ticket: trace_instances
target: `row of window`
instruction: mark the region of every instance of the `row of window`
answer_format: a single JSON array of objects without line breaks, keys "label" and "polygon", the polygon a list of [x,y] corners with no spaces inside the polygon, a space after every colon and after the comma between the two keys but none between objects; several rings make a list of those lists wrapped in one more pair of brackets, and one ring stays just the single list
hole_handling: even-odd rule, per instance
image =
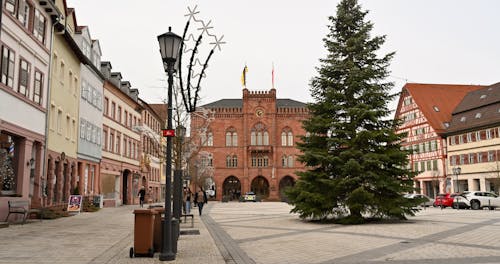
[{"label": "row of window", "polygon": [[56,106],[52,104],[50,111],[50,129],[56,132],[61,135],[64,133],[67,140],[75,141],[77,131],[76,122],[75,118],[72,118],[68,113],[66,116],[66,121],[63,125],[63,110],[60,108],[56,109]]},{"label": "row of window", "polygon": [[[255,128],[250,135],[250,145],[256,146],[265,145],[269,145],[269,133],[266,131],[257,131]],[[225,136],[226,146],[238,146],[238,137],[237,132],[231,130],[226,132]],[[281,133],[281,146],[293,146],[293,133],[288,129],[287,129]],[[213,146],[213,132],[208,132],[206,133],[200,133],[201,146]]]},{"label": "row of window", "polygon": [[143,151],[144,153],[152,155],[156,157],[159,157],[161,150],[162,152],[161,146],[159,143],[147,136],[143,136]]},{"label": "row of window", "polygon": [[426,160],[428,161],[415,162],[414,165],[414,171],[418,172],[433,171],[438,171],[438,160]]},{"label": "row of window", "polygon": [[95,144],[99,146],[101,145],[101,128],[86,120],[82,118],[80,120],[80,137],[82,140],[86,140],[88,142]]},{"label": "row of window", "polygon": [[435,140],[431,140],[433,141],[429,141],[423,142],[419,144],[409,145],[402,148],[405,148],[407,150],[413,150],[413,154],[417,154],[430,152],[438,150],[437,149],[437,141]]},{"label": "row of window", "polygon": [[81,97],[86,101],[92,105],[99,110],[102,110],[102,93],[85,80],[82,80],[81,85]]},{"label": "row of window", "polygon": [[20,94],[39,105],[42,105],[43,79],[44,75],[36,67],[32,78],[31,74],[31,64],[23,58],[19,58],[19,70],[17,87],[14,87],[15,58],[14,52],[3,44],[2,49],[0,69],[1,75],[0,82],[13,89]]},{"label": "row of window", "polygon": [[[251,167],[269,167],[269,157],[266,155],[252,155],[251,160]],[[237,155],[226,155],[226,168],[234,168],[238,167],[238,159]],[[294,167],[294,157],[291,155],[282,155],[282,167],[287,167],[291,168]],[[206,166],[211,167],[213,166],[213,158],[212,154],[207,155],[201,158],[201,162],[202,166]]]},{"label": "row of window", "polygon": [[161,129],[161,123],[152,115],[151,115],[149,111],[143,111],[145,112],[144,119],[144,124],[151,128],[153,130],[158,133],[160,133]]},{"label": "row of window", "polygon": [[31,1],[25,0],[5,0],[5,10],[13,17],[18,20],[20,24],[24,27],[27,32],[33,34],[34,38],[41,42],[43,44],[45,43],[46,27],[46,19],[42,12],[37,9],[32,5]]},{"label": "row of window", "polygon": [[452,136],[449,136],[449,144],[452,145],[462,144],[481,141],[482,140],[489,140],[494,138],[498,138],[500,135],[500,127],[498,128],[493,128],[472,132],[471,132],[464,134]]},{"label": "row of window", "polygon": [[497,155],[495,150],[490,150],[492,151],[482,152],[472,153],[456,155],[453,155],[449,158],[451,166],[473,164],[487,162],[492,162],[497,161]]},{"label": "row of window", "polygon": [[138,141],[124,135],[123,136],[123,146],[122,143],[122,134],[115,130],[109,128],[109,136],[108,133],[108,128],[103,128],[103,133],[102,142],[104,142],[102,149],[109,152],[113,153],[129,158],[137,160],[138,158],[139,147],[140,145]]},{"label": "row of window", "polygon": [[105,96],[104,103],[104,113],[103,111],[104,116],[106,116],[131,129],[136,126],[140,124],[141,120],[142,119],[138,118],[134,115],[126,110],[123,111],[123,119],[122,116],[122,107],[118,104],[118,108],[116,103],[112,101],[110,105],[109,103],[109,99]]}]

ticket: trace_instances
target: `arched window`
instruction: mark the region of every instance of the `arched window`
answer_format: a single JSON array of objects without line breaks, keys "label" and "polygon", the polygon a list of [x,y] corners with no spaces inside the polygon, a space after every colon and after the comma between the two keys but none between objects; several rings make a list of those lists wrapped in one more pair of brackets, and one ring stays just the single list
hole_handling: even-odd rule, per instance
[{"label": "arched window", "polygon": [[260,146],[261,145],[269,145],[269,135],[265,126],[261,123],[258,123],[252,128],[251,133],[251,145],[256,145]]},{"label": "arched window", "polygon": [[236,132],[233,132],[232,137],[232,146],[238,146],[238,137]]},{"label": "arched window", "polygon": [[237,167],[237,163],[238,163],[237,159],[237,155],[232,155],[234,156],[229,155],[227,156],[226,157],[226,167]]},{"label": "arched window", "polygon": [[225,136],[226,134],[226,146],[236,146],[239,144],[237,143],[238,139],[237,134],[234,128],[233,129],[232,127],[227,130]]},{"label": "arched window", "polygon": [[262,145],[262,132],[258,131],[260,132],[257,132],[257,145],[260,145],[258,146]]},{"label": "arched window", "polygon": [[253,131],[251,133],[251,145],[256,145],[256,133],[257,132]]},{"label": "arched window", "polygon": [[238,160],[236,155],[235,154],[232,158],[232,167],[237,167],[238,165]]},{"label": "arched window", "polygon": [[213,167],[213,156],[214,155],[210,154],[208,156],[208,165],[209,167]]},{"label": "arched window", "polygon": [[268,156],[263,156],[263,167],[267,167],[269,163],[269,159]]},{"label": "arched window", "polygon": [[226,132],[226,146],[232,146],[232,136],[231,134],[233,133],[229,132]]},{"label": "arched window", "polygon": [[282,167],[287,167],[287,162],[288,160],[286,155],[283,155],[282,158]]},{"label": "arched window", "polygon": [[211,132],[209,132],[207,138],[207,146],[213,146],[213,133]]},{"label": "arched window", "polygon": [[290,128],[288,127],[287,127],[283,129],[281,135],[281,146],[293,146],[293,134]]},{"label": "arched window", "polygon": [[293,146],[293,135],[291,131],[290,130],[287,134],[288,140],[287,139],[288,143],[288,146]]},{"label": "arched window", "polygon": [[290,168],[294,167],[294,160],[292,155],[288,156],[288,167],[292,167]]}]

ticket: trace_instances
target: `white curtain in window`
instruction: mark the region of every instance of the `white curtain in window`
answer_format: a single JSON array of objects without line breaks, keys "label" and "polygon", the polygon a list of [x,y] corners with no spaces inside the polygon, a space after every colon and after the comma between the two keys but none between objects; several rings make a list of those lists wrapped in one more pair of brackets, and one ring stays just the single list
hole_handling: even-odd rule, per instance
[{"label": "white curtain in window", "polygon": [[263,136],[263,145],[269,145],[269,136],[267,131],[264,131]]},{"label": "white curtain in window", "polygon": [[233,137],[232,142],[232,146],[238,146],[237,140],[238,142],[238,137],[236,132],[233,132],[232,139]]},{"label": "white curtain in window", "polygon": [[231,141],[232,139],[231,134],[230,132],[226,132],[226,146],[232,146],[232,142]]},{"label": "white curtain in window", "polygon": [[292,132],[288,132],[287,137],[288,135],[288,146],[293,146],[293,136]]}]

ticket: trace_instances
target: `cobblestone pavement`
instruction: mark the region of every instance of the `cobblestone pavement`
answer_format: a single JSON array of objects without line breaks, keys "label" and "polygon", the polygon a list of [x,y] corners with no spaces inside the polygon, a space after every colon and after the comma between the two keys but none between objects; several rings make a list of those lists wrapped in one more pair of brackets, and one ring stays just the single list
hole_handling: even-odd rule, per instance
[{"label": "cobblestone pavement", "polygon": [[500,211],[483,210],[479,211],[429,208],[420,212],[406,223],[392,223],[349,226],[313,223],[301,221],[297,215],[289,214],[291,208],[285,203],[215,203],[203,219],[225,259],[230,263],[319,263],[323,264],[362,263],[432,263],[436,264],[459,263],[500,263]]},{"label": "cobblestone pavement", "polygon": [[[0,229],[0,263],[16,264],[21,263],[51,263],[72,264],[89,263],[93,264],[104,263],[126,264],[131,263],[208,263],[221,264],[225,263],[208,231],[196,214],[194,218],[194,229],[199,230],[201,235],[184,235],[179,238],[178,251],[175,261],[163,262],[158,259],[158,253],[152,258],[129,258],[129,250],[133,245],[134,211],[138,206],[122,206],[115,208],[106,208],[94,213],[83,213],[74,216],[52,220],[31,220],[26,224],[12,224],[7,228]],[[181,224],[181,230],[190,229],[190,219],[187,224]]]},{"label": "cobblestone pavement", "polygon": [[[194,229],[199,230],[200,235],[184,235],[180,237],[176,260],[168,262],[158,261],[158,253],[152,258],[129,258],[129,250],[133,243],[134,210],[138,206],[124,206],[116,208],[106,208],[94,213],[84,213],[75,216],[53,220],[31,220],[25,225],[16,224],[0,229],[0,263],[14,264],[19,263],[121,263],[207,263],[211,264],[298,263],[340,264],[351,263],[392,263],[396,264],[411,263],[455,264],[468,263],[485,264],[500,263],[500,211],[443,210],[431,208],[421,212],[406,223],[374,224],[351,226],[302,222],[297,215],[289,214],[291,207],[283,203],[224,203],[210,202],[201,217],[194,215]],[[190,224],[183,223],[181,229],[190,229]]]}]

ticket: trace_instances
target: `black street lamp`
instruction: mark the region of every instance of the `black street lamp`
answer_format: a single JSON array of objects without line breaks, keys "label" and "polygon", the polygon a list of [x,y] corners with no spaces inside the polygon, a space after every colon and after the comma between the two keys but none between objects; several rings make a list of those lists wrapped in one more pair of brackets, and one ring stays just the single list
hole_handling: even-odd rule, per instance
[{"label": "black street lamp", "polygon": [[177,59],[182,41],[183,41],[181,37],[171,32],[171,27],[169,27],[169,32],[157,36],[160,47],[160,52],[165,70],[168,75],[168,88],[167,123],[167,129],[163,135],[167,137],[166,158],[166,172],[165,195],[165,218],[162,237],[163,239],[162,250],[158,258],[162,261],[166,261],[175,260],[176,255],[173,251],[172,238],[172,224],[171,189],[172,159],[172,137],[175,136],[175,132],[172,128],[172,91],[173,81],[174,65]]},{"label": "black street lamp", "polygon": [[456,177],[457,193],[461,192],[460,191],[459,186],[459,182],[458,177],[461,173],[461,168],[459,167],[455,167],[451,170],[453,170],[453,173]]}]

